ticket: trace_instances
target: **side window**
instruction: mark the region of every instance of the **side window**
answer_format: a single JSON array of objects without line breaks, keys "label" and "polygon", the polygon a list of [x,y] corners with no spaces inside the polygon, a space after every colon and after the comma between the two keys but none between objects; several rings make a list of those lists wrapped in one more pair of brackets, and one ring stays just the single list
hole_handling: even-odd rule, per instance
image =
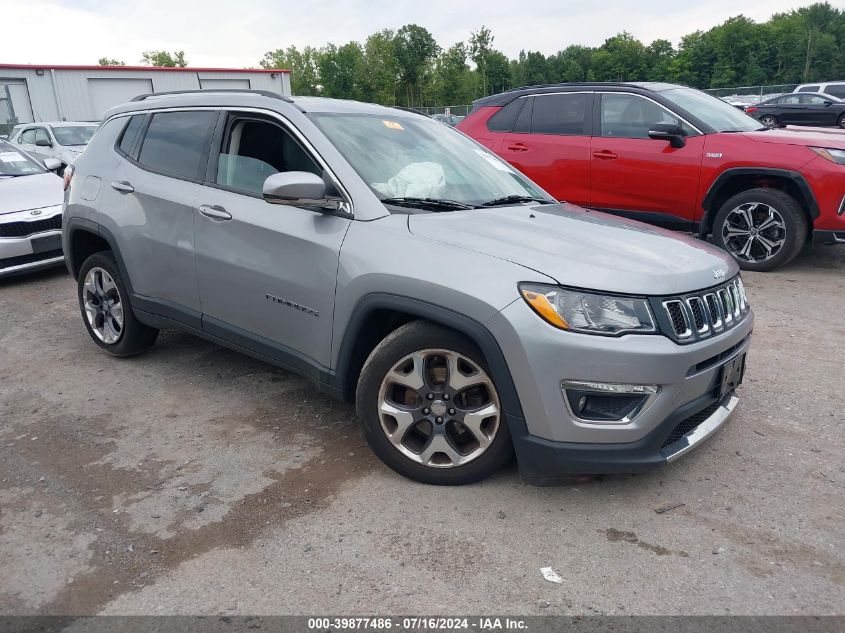
[{"label": "side window", "polygon": [[489,131],[503,132],[507,132],[511,130],[520,111],[526,99],[516,98],[496,112],[487,122],[487,127]]},{"label": "side window", "polygon": [[52,144],[50,138],[48,134],[44,128],[36,128],[35,133],[35,142],[37,143],[40,141],[45,142],[45,140],[48,144]]},{"label": "side window", "polygon": [[845,84],[831,84],[826,87],[825,93],[833,96],[841,98],[845,98]]},{"label": "side window", "polygon": [[817,105],[824,105],[825,99],[817,95],[802,95],[801,102],[802,104]]},{"label": "side window", "polygon": [[217,112],[209,111],[162,112],[153,115],[141,145],[138,162],[151,170],[173,177],[193,180],[199,178],[201,169],[205,169],[210,134],[217,117]]},{"label": "side window", "polygon": [[215,180],[216,184],[241,191],[261,195],[265,179],[275,173],[290,171],[306,171],[322,176],[322,170],[294,138],[278,124],[261,119],[233,117],[227,126],[218,160]]},{"label": "side window", "polygon": [[517,100],[525,102],[518,116],[513,128],[513,132],[518,133],[529,133],[531,129],[531,122],[534,98],[535,97],[524,97]]},{"label": "side window", "polygon": [[656,123],[666,123],[680,125],[686,136],[694,135],[695,131],[678,117],[651,100],[636,95],[626,94],[602,94],[601,99],[600,120],[602,137],[633,138],[649,138],[648,133],[652,125]]},{"label": "side window", "polygon": [[126,155],[130,155],[139,131],[140,130],[144,119],[144,115],[135,115],[130,118],[123,131],[119,141],[118,148],[120,152]]},{"label": "side window", "polygon": [[35,139],[36,131],[33,127],[22,132],[18,138],[18,144],[35,144]]},{"label": "side window", "polygon": [[531,124],[531,134],[583,135],[588,133],[586,123],[588,117],[587,110],[587,105],[590,101],[588,94],[582,93],[578,94],[561,94],[535,95]]},{"label": "side window", "polygon": [[777,102],[782,105],[795,105],[800,103],[805,97],[802,95],[795,94],[782,97]]},{"label": "side window", "polygon": [[808,86],[804,86],[799,88],[796,92],[819,92],[820,85],[809,85]]}]

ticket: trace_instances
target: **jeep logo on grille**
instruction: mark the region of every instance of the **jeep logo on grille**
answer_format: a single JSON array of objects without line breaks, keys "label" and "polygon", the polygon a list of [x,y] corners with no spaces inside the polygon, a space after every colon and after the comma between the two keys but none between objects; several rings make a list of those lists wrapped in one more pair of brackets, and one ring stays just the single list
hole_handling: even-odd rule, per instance
[{"label": "jeep logo on grille", "polygon": [[720,279],[725,277],[726,275],[726,271],[722,269],[713,269],[712,271],[714,279]]}]

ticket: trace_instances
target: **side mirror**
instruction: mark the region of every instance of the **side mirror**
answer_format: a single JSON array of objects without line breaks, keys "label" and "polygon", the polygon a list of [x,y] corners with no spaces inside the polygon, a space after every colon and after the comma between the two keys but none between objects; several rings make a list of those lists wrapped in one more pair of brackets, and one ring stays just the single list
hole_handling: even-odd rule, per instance
[{"label": "side mirror", "polygon": [[61,167],[61,163],[58,159],[52,158],[46,158],[43,162],[44,167],[49,171],[55,172]]},{"label": "side mirror", "polygon": [[833,102],[829,100],[825,100],[824,103],[825,106],[829,106],[833,105]]},{"label": "side mirror", "polygon": [[273,174],[266,179],[263,185],[263,197],[268,203],[298,206],[315,206],[328,208],[337,211],[342,211],[346,201],[337,194],[333,185],[329,184],[321,177],[310,172],[293,171]]},{"label": "side mirror", "polygon": [[52,147],[52,143],[47,139],[40,138],[35,141],[35,145],[39,147]]},{"label": "side mirror", "polygon": [[678,124],[662,123],[655,123],[650,126],[648,134],[651,139],[668,141],[671,147],[676,148],[682,148],[686,145],[684,134],[682,129]]}]

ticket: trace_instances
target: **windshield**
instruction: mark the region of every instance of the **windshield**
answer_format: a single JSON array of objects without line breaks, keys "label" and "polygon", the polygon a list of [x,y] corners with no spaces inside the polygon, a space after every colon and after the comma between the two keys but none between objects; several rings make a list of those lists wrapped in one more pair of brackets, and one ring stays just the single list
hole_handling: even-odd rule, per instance
[{"label": "windshield", "polygon": [[54,135],[58,143],[63,146],[83,146],[87,144],[98,129],[98,125],[91,125],[89,126],[67,126],[57,127],[51,126]]},{"label": "windshield", "polygon": [[478,205],[502,198],[536,198],[546,201],[554,201],[544,191],[506,163],[457,131],[433,120],[390,115],[317,113],[310,115],[312,119],[377,196],[382,200],[404,198],[447,200],[457,208],[461,205]]},{"label": "windshield", "polygon": [[21,153],[8,144],[0,142],[0,177],[7,177],[22,176],[42,173],[45,171],[42,166],[32,159]]},{"label": "windshield", "polygon": [[661,94],[718,132],[742,132],[760,130],[761,126],[760,122],[733,106],[717,98],[697,90],[686,88],[676,88],[664,91]]}]

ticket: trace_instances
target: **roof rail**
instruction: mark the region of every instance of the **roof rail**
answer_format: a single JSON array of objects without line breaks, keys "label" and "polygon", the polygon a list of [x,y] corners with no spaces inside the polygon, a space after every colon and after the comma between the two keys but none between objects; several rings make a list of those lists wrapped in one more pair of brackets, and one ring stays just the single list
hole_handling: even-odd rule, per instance
[{"label": "roof rail", "polygon": [[294,102],[290,97],[269,91],[256,89],[193,89],[189,90],[183,90],[171,91],[148,93],[139,95],[131,99],[131,103],[141,101],[152,97],[187,94],[208,93],[243,93],[254,94],[277,99],[292,103]]}]

